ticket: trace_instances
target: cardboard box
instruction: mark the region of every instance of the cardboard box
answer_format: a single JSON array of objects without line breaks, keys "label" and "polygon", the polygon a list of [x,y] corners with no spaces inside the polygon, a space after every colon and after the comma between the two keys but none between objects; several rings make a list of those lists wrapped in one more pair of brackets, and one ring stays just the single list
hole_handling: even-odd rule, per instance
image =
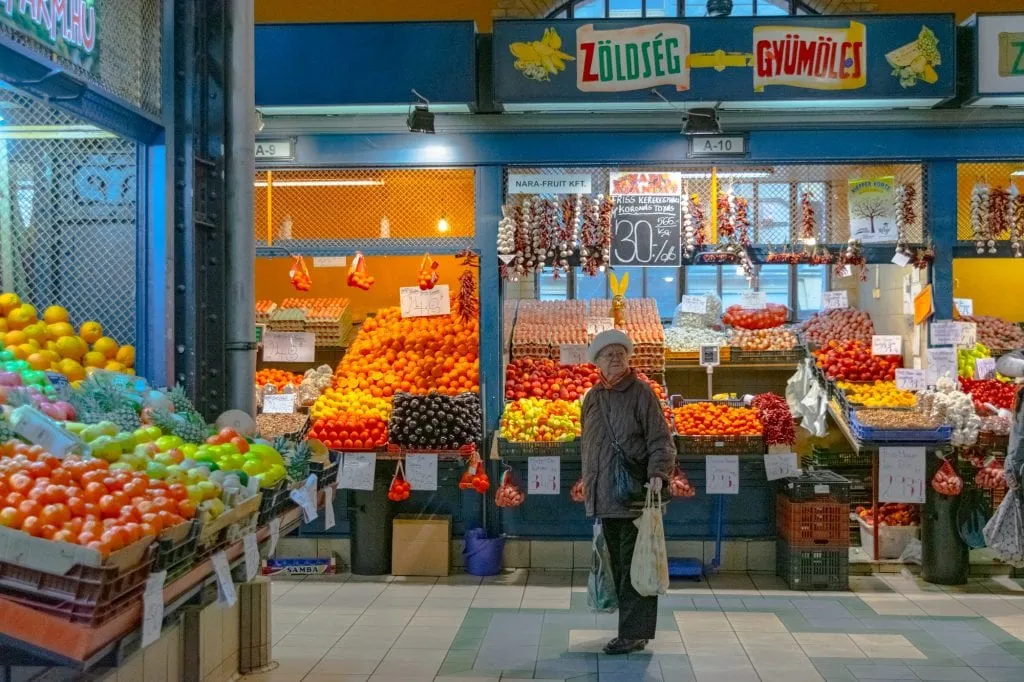
[{"label": "cardboard box", "polygon": [[448,576],[450,567],[451,517],[447,515],[397,515],[393,522],[392,551],[392,574],[402,576]]}]

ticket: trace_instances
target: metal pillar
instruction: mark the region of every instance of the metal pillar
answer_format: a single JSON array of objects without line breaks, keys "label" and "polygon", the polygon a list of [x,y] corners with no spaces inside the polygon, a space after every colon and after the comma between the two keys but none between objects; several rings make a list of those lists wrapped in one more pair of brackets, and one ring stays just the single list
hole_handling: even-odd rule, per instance
[{"label": "metal pillar", "polygon": [[957,162],[950,160],[925,162],[925,185],[924,189],[925,217],[928,228],[925,233],[932,237],[936,258],[930,268],[935,319],[951,319],[953,314],[953,254],[957,239]]}]

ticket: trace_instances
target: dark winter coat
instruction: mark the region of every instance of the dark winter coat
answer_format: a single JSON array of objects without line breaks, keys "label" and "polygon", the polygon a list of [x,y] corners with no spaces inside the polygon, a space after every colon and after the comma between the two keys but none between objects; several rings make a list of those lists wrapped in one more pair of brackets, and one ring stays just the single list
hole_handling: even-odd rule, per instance
[{"label": "dark winter coat", "polygon": [[[609,421],[618,441],[630,458],[646,463],[647,478],[659,477],[667,482],[675,463],[676,449],[657,397],[649,385],[631,373],[610,389],[598,383],[584,397],[581,414],[582,434],[581,442],[582,466],[586,512],[588,516],[622,518],[639,516],[639,509],[629,507],[617,499],[614,491],[615,455],[608,429]],[[601,410],[606,410],[608,420],[602,415]]]}]

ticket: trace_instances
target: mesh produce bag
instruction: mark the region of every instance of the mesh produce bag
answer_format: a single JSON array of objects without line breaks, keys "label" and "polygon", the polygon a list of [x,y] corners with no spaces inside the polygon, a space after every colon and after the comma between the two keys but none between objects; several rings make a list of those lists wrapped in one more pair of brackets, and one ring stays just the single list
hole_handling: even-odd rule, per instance
[{"label": "mesh produce bag", "polygon": [[289,275],[292,286],[299,291],[305,292],[311,290],[311,279],[308,269],[304,260],[301,256],[295,256],[292,266],[289,271]]}]

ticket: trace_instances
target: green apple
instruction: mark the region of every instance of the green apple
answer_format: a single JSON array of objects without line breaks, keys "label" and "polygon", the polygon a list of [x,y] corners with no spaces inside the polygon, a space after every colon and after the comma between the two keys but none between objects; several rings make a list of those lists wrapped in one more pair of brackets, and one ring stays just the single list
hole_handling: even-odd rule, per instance
[{"label": "green apple", "polygon": [[185,442],[180,437],[167,435],[169,436],[162,436],[156,439],[155,443],[160,451],[163,452],[180,447]]},{"label": "green apple", "polygon": [[155,444],[148,442],[147,443],[139,444],[133,449],[133,454],[148,460],[153,458],[159,451]]},{"label": "green apple", "polygon": [[203,501],[204,497],[204,492],[197,484],[193,483],[186,486],[188,493],[188,498],[193,504],[197,505]]},{"label": "green apple", "polygon": [[101,435],[89,442],[90,452],[93,457],[103,459],[109,462],[116,462],[123,453],[118,444],[109,436]]},{"label": "green apple", "polygon": [[177,448],[182,452],[186,458],[192,458],[194,459],[199,449],[198,445],[191,443],[186,443]]},{"label": "green apple", "polygon": [[68,421],[70,422],[64,422],[63,427],[66,431],[73,434],[80,435],[88,426],[87,424],[76,422]]},{"label": "green apple", "polygon": [[155,461],[150,461],[146,467],[146,473],[151,479],[163,480],[167,474],[167,468],[166,466]]},{"label": "green apple", "polygon": [[253,476],[261,474],[268,470],[268,465],[258,458],[254,458],[245,462],[242,467],[242,471],[248,475]]},{"label": "green apple", "polygon": [[134,467],[129,462],[122,461],[112,463],[109,467],[109,471],[133,471]]},{"label": "green apple", "polygon": [[202,492],[204,500],[209,500],[220,497],[220,487],[216,484],[208,480],[206,481],[201,481],[195,484],[198,489]]},{"label": "green apple", "polygon": [[182,483],[183,484],[187,482],[190,474],[178,464],[172,464],[166,467],[166,475],[164,479],[168,484]]},{"label": "green apple", "polygon": [[165,452],[159,452],[153,457],[153,461],[160,463],[168,467],[177,463],[178,458],[170,450]]},{"label": "green apple", "polygon": [[133,433],[122,432],[113,436],[113,441],[118,444],[122,452],[131,452],[136,446],[136,442]]}]

